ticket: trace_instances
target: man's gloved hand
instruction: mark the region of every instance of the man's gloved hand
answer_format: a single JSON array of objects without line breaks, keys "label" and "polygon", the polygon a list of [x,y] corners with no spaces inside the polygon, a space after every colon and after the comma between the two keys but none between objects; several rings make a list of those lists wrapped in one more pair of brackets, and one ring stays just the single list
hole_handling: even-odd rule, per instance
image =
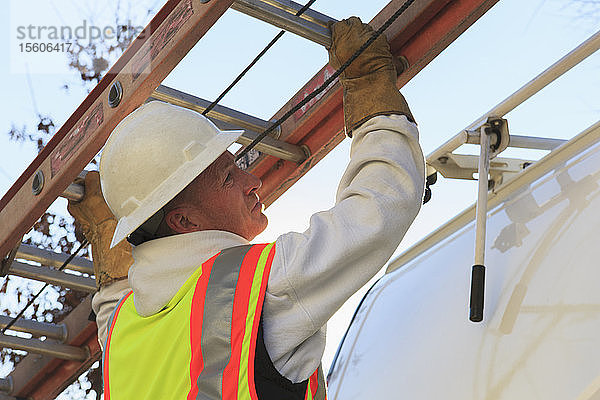
[{"label": "man's gloved hand", "polygon": [[[397,75],[389,45],[384,35],[380,35],[357,59],[353,61],[340,76],[340,81],[344,89],[344,109],[346,132],[351,137],[351,131],[373,116],[380,115],[400,114],[405,116],[414,123],[414,119],[406,101],[396,87],[396,81]],[[329,63],[333,68],[337,69],[355,53],[373,34],[374,30],[368,24],[363,24],[359,18],[353,17],[336,23],[331,26],[332,34],[332,46],[329,50]]]},{"label": "man's gloved hand", "polygon": [[92,255],[97,287],[100,288],[115,281],[127,278],[128,271],[133,262],[131,253],[132,247],[125,239],[111,250],[110,245],[117,222],[105,201],[101,191],[99,173],[95,171],[89,171],[85,178],[85,196],[80,202],[69,201],[68,211],[80,225],[85,236],[92,246]]}]

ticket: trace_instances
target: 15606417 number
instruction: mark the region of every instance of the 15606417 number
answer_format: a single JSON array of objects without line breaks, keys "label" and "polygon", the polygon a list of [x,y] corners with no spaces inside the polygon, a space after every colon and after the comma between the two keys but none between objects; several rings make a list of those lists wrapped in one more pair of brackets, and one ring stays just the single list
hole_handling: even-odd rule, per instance
[{"label": "15606417 number", "polygon": [[35,43],[37,42],[32,43],[28,42],[29,43],[20,43],[19,46],[21,52],[67,52],[72,48],[72,43]]}]

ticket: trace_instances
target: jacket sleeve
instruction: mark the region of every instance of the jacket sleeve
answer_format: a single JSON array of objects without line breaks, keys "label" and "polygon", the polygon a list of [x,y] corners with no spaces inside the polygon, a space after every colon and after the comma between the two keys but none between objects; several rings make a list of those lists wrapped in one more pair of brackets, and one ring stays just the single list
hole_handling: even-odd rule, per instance
[{"label": "jacket sleeve", "polygon": [[98,329],[98,340],[102,349],[104,349],[105,342],[108,328],[107,325],[114,309],[118,303],[131,289],[127,279],[123,279],[102,287],[93,297],[92,302],[92,309],[96,315],[96,321]]},{"label": "jacket sleeve", "polygon": [[404,115],[376,116],[354,131],[349,164],[340,182],[334,208],[312,215],[308,229],[302,233],[291,232],[281,235],[276,241],[276,250],[263,307],[263,320],[265,345],[274,365],[281,374],[294,382],[299,382],[308,378],[318,367],[325,347],[325,324],[347,299],[372,278],[390,258],[420,209],[424,186],[424,159],[419,145],[417,128]]}]

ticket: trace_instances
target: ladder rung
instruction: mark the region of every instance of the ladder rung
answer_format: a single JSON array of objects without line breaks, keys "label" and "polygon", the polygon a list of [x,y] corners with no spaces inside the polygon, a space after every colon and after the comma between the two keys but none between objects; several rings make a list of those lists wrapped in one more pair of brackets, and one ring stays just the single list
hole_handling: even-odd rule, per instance
[{"label": "ladder rung", "polygon": [[[212,120],[218,128],[224,130],[241,129],[257,132],[261,132],[268,128],[270,123],[264,120],[238,111],[221,105],[217,105],[208,113],[207,117]],[[178,90],[164,85],[160,85],[151,96],[150,99],[155,99],[186,108],[202,113],[212,102]]]},{"label": "ladder rung", "polygon": [[[35,336],[45,336],[49,338],[58,340],[63,343],[66,339],[68,334],[66,325],[62,323],[56,324],[25,319],[20,319],[16,320],[15,324],[10,327],[10,330],[29,333]],[[13,318],[8,316],[0,316],[0,329],[1,329],[8,325]]]},{"label": "ladder rung", "polygon": [[71,183],[63,193],[62,197],[64,197],[68,199],[82,199],[84,195],[84,185],[80,183],[76,182],[72,183]]},{"label": "ladder rung", "polygon": [[511,135],[509,143],[509,147],[517,148],[521,148],[543,150],[548,150],[552,151],[561,145],[567,142],[567,140],[563,139],[548,138],[540,137],[523,136],[517,135]]},{"label": "ladder rung", "polygon": [[38,339],[28,339],[2,334],[0,336],[0,346],[40,354],[47,355],[61,359],[83,361],[88,357],[88,352],[84,349],[77,347],[53,342],[49,340],[42,341]]},{"label": "ladder rung", "polygon": [[[234,130],[241,129],[245,131],[236,143],[247,145],[251,142],[262,132],[270,126],[270,122],[252,116],[221,105],[216,105],[207,116],[221,130]],[[287,161],[302,163],[310,154],[300,146],[292,144],[268,136],[255,146],[256,150]],[[202,113],[212,102],[166,86],[160,85],[148,100],[158,100],[186,108]],[[63,192],[61,196],[70,200],[77,201],[81,200],[84,194],[84,186],[76,180]],[[93,266],[90,260],[81,258],[88,262],[86,270],[80,269],[79,264],[72,269],[88,273],[93,273]],[[278,127],[274,134],[279,135],[282,128]],[[51,264],[56,267],[61,264]],[[35,259],[32,261],[44,262]],[[27,259],[31,258],[18,256]]]},{"label": "ladder rung", "polygon": [[[568,141],[564,139],[560,139],[541,137],[514,135],[510,135],[508,147],[541,150],[549,150],[551,151]],[[466,143],[480,145],[480,135],[472,134],[468,133],[466,137]]]},{"label": "ladder rung", "polygon": [[[295,145],[266,136],[254,148],[262,152],[278,158],[298,163],[300,163],[306,159],[310,154],[310,153],[307,147],[305,152],[302,147]],[[258,133],[246,131],[236,142],[245,146],[249,144],[260,135]],[[241,167],[240,168],[245,169],[245,167]]]},{"label": "ladder rung", "polygon": [[12,275],[18,276],[29,279],[37,280],[83,292],[92,293],[96,292],[95,280],[91,278],[69,274],[64,272],[44,267],[34,266],[16,261],[11,266],[9,273]]},{"label": "ladder rung", "polygon": [[[223,106],[218,105],[207,115],[220,129],[243,129],[247,131],[238,139],[238,143],[245,145],[249,143],[260,133],[269,127],[271,123]],[[161,85],[153,94],[151,98],[163,101],[202,113],[211,104],[207,100]],[[255,148],[259,151],[289,161],[300,163],[304,161],[308,156],[304,150],[299,146],[284,142],[271,137],[266,137]]]},{"label": "ladder rung", "polygon": [[[25,244],[21,244],[16,254],[16,258],[37,262],[43,265],[50,266],[57,268],[61,267],[64,262],[69,256],[68,254],[58,253],[51,251],[38,248],[32,245]],[[94,275],[93,263],[86,258],[76,256],[71,260],[66,268],[91,275]],[[81,199],[83,195],[83,186],[78,184],[72,184],[71,186],[79,188],[81,190],[81,194],[77,196],[71,194],[64,197],[71,198],[76,198]]]},{"label": "ladder rung", "polygon": [[328,22],[336,22],[336,20],[313,10],[309,9],[299,16],[294,15],[303,7],[299,4],[288,0],[236,0],[230,8],[263,21],[327,47],[331,46],[331,33],[328,27]]}]

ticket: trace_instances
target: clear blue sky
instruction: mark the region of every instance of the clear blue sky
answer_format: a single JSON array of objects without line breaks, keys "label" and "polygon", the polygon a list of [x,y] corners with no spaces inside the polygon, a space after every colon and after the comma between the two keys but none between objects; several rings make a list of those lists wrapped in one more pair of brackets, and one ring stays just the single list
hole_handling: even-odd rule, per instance
[{"label": "clear blue sky", "polygon": [[[502,0],[403,89],[419,124],[424,153],[428,154],[597,30],[600,25],[600,19],[582,18],[575,0]],[[101,27],[113,22],[114,2],[103,0],[11,0],[0,5],[3,30],[0,51],[5,55],[0,63],[0,78],[3,90],[0,99],[0,192],[4,193],[35,156],[33,146],[9,142],[5,134],[12,125],[33,127],[37,110],[52,117],[59,125],[66,120],[86,95],[78,85],[78,78],[66,65],[42,58],[29,66],[29,76],[17,50],[16,27],[24,21],[36,24],[79,26],[84,18]],[[163,83],[206,99],[213,99],[274,35],[279,30],[230,10]],[[600,118],[600,55],[596,54],[508,116],[511,133],[569,139]],[[324,48],[287,34],[221,103],[268,120],[328,60]],[[304,230],[312,213],[332,206],[337,183],[348,160],[349,141],[348,139],[266,211],[272,224],[258,240],[267,241],[288,230]],[[440,179],[434,189],[434,198],[423,209],[398,250],[398,254],[475,201],[476,183]],[[312,8],[339,19],[356,14],[367,22],[386,4],[386,0],[318,0]],[[328,367],[349,319],[361,295],[351,299],[330,323],[324,365]],[[161,6],[164,1],[147,0],[135,3],[135,8],[123,9],[120,15],[129,16],[135,24],[145,25],[149,19],[142,4]],[[537,158],[540,154],[513,153],[512,155]],[[60,88],[65,82],[72,85],[69,93]],[[52,68],[53,73],[39,73],[45,68]],[[60,201],[57,210],[65,206]]]}]

